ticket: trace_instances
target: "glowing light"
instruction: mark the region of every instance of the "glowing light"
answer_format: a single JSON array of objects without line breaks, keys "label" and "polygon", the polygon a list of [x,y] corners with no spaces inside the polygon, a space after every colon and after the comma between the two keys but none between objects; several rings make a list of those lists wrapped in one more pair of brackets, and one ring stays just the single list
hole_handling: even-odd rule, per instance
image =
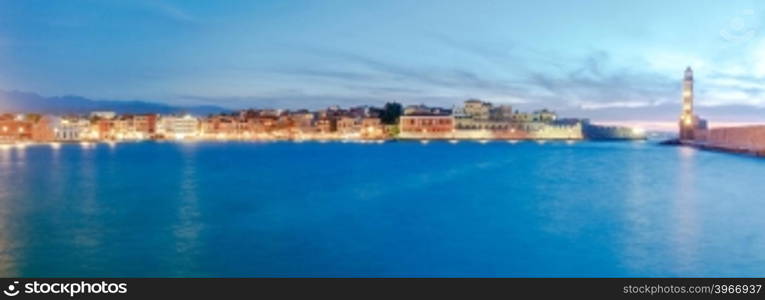
[{"label": "glowing light", "polygon": [[455,139],[453,139],[448,142],[452,144],[457,144],[459,141]]},{"label": "glowing light", "polygon": [[518,140],[508,140],[509,143],[514,144],[518,143]]},{"label": "glowing light", "polygon": [[541,144],[545,144],[547,142],[544,140],[537,140],[536,142],[541,145]]},{"label": "glowing light", "polygon": [[569,145],[571,145],[575,143],[577,141],[573,140],[568,140],[565,142]]},{"label": "glowing light", "polygon": [[479,143],[484,144],[488,143],[489,141],[485,139],[481,140],[479,140]]},{"label": "glowing light", "polygon": [[91,143],[87,142],[81,142],[80,144],[82,148],[89,148],[93,145]]},{"label": "glowing light", "polygon": [[7,126],[3,126],[2,128],[3,132],[8,132],[8,130],[9,130]]},{"label": "glowing light", "polygon": [[645,134],[645,130],[642,128],[633,128],[632,131],[633,134],[636,135],[643,135]]},{"label": "glowing light", "polygon": [[54,142],[49,144],[52,149],[56,150],[61,148],[61,144],[56,142]]},{"label": "glowing light", "polygon": [[419,141],[421,142],[419,143],[424,144],[428,144],[429,142],[429,140],[426,140],[424,139]]}]

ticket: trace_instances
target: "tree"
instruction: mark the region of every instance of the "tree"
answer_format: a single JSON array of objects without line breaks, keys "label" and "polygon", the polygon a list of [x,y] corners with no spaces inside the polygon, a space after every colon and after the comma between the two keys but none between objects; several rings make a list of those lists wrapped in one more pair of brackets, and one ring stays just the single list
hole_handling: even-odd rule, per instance
[{"label": "tree", "polygon": [[396,102],[387,102],[384,106],[382,111],[380,117],[382,123],[390,125],[397,124],[399,117],[403,114],[403,110],[402,105]]}]

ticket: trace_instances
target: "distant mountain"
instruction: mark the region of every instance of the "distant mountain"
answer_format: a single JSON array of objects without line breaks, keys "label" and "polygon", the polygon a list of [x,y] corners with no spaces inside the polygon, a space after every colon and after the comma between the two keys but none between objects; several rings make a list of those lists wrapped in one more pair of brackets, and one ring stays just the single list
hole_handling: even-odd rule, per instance
[{"label": "distant mountain", "polygon": [[6,91],[0,90],[0,112],[21,113],[66,114],[83,114],[95,111],[113,111],[123,114],[156,113],[165,114],[188,113],[195,115],[204,115],[229,111],[229,110],[216,106],[173,106],[165,104],[143,101],[125,101],[103,100],[95,100],[77,96],[45,97],[34,93],[15,91]]}]

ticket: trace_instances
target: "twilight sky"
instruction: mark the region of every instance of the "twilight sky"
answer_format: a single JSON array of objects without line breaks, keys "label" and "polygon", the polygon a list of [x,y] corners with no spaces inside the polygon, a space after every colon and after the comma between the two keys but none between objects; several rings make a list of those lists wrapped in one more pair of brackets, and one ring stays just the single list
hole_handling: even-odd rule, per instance
[{"label": "twilight sky", "polygon": [[231,0],[224,1],[168,0],[111,1],[107,0],[0,0],[0,89],[35,92],[46,96],[78,95],[96,99],[130,100],[139,99],[182,105],[210,104],[233,108],[258,107],[318,108],[333,105],[378,104],[394,100],[405,103],[451,106],[471,97],[515,105],[524,110],[549,107],[569,116],[591,117],[599,120],[672,121],[679,115],[680,82],[684,68],[689,65],[695,69],[698,112],[713,121],[765,121],[765,1],[491,1],[423,0],[349,1]]}]

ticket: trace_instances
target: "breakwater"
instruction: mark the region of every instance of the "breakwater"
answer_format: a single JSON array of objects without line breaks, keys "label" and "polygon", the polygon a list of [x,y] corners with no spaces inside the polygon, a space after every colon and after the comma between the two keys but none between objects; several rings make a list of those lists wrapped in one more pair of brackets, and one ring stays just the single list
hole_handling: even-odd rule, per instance
[{"label": "breakwater", "polygon": [[695,139],[691,140],[672,140],[663,143],[667,144],[686,145],[708,150],[750,154],[760,156],[765,156],[765,125],[757,125],[753,126],[733,127],[716,128],[707,130],[695,130]]}]

